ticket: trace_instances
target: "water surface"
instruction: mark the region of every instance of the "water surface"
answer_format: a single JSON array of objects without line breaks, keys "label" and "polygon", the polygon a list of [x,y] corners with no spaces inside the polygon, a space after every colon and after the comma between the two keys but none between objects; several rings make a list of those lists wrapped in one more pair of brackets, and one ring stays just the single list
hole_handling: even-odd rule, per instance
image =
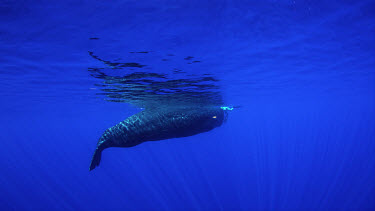
[{"label": "water surface", "polygon": [[[0,210],[287,210],[375,210],[375,173],[375,92],[375,1],[179,1],[113,1],[109,3],[64,1],[44,2],[16,1],[3,1],[0,5],[0,95],[1,99],[0,138],[1,142],[0,155]],[[89,163],[97,141],[103,131],[144,108],[174,105],[217,106],[239,106],[231,112],[226,124],[210,132],[190,137],[143,144],[129,149],[112,148],[104,151],[101,166],[92,172],[88,171]]]}]

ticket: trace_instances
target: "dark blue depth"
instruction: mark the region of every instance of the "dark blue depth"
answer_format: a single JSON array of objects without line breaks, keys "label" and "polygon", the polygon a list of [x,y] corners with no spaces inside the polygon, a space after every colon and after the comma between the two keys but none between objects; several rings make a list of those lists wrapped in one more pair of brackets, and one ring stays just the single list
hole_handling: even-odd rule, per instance
[{"label": "dark blue depth", "polygon": [[[375,1],[206,1],[121,1],[99,2],[55,1],[51,2],[7,1],[0,2],[0,167],[0,210],[98,210],[168,210],[319,211],[327,210],[370,211],[375,209]],[[141,110],[124,102],[112,102],[120,95],[109,95],[117,92],[105,86],[115,78],[135,72],[157,73],[163,75],[152,83],[161,84],[155,94],[168,96],[175,86],[166,88],[169,80],[189,79],[189,82],[203,84],[204,90],[218,90],[225,106],[240,106],[229,113],[228,120],[221,127],[195,136],[144,143],[132,148],[110,148],[105,150],[99,167],[90,172],[89,164],[99,138],[105,130]],[[186,101],[192,102],[198,94],[189,94]],[[97,70],[104,71],[109,77],[103,77]],[[124,65],[119,70],[116,62]],[[141,86],[149,84],[144,79]],[[126,91],[128,97],[135,93]],[[93,58],[94,54],[104,61]],[[159,106],[171,106],[167,103]]]}]

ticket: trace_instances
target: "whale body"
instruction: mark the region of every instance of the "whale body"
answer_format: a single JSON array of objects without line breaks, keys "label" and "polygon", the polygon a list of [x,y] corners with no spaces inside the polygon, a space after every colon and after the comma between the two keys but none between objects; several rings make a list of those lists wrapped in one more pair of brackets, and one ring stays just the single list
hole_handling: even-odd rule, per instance
[{"label": "whale body", "polygon": [[102,151],[107,148],[112,147],[132,147],[137,145],[146,141],[155,141],[173,138],[186,137],[209,131],[222,125],[226,117],[226,111],[216,107],[199,107],[195,108],[181,108],[147,109],[129,117],[123,121],[105,131],[99,140],[90,165],[90,171],[100,164]]}]

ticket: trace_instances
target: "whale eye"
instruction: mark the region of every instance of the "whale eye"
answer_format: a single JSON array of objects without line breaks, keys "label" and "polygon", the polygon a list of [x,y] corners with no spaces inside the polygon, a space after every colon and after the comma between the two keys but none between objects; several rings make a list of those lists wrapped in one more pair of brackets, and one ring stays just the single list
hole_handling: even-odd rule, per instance
[{"label": "whale eye", "polygon": [[216,116],[211,117],[215,119],[218,117]]}]

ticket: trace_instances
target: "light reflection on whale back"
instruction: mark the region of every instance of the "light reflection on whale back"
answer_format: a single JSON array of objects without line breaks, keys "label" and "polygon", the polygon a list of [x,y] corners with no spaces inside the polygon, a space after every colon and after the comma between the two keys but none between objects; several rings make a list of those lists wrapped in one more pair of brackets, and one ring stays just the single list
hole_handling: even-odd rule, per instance
[{"label": "light reflection on whale back", "polygon": [[106,101],[128,103],[134,106],[144,108],[177,107],[215,106],[219,106],[223,104],[222,98],[218,84],[218,80],[211,75],[206,74],[198,75],[191,77],[181,78],[179,70],[171,71],[171,74],[164,74],[152,72],[140,71],[134,71],[134,68],[141,69],[147,65],[131,62],[123,63],[104,60],[97,56],[93,52],[89,52],[91,57],[105,64],[107,67],[92,67],[88,69],[92,76],[102,81],[94,85],[102,91],[97,95],[104,95]]}]

